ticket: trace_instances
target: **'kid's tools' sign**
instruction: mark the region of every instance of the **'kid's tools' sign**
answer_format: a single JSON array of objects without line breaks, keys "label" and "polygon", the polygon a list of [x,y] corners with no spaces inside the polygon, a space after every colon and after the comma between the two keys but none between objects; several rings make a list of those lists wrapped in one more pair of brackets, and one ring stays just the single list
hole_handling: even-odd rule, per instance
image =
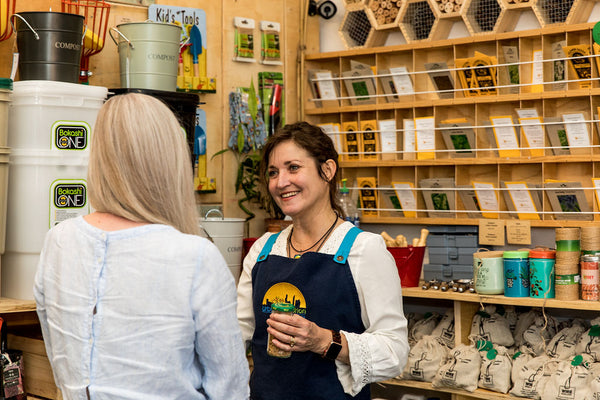
[{"label": "'kid's tools' sign", "polygon": [[149,6],[148,15],[149,19],[156,22],[169,23],[176,24],[177,22],[184,26],[187,25],[196,25],[200,27],[205,27],[205,23],[206,19],[204,10],[200,9],[160,5],[154,4]]}]

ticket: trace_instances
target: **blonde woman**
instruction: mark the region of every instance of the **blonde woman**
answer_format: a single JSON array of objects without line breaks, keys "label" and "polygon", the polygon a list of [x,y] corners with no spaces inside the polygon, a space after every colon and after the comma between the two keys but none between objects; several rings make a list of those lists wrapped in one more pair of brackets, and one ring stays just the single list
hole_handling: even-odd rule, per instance
[{"label": "blonde woman", "polygon": [[196,235],[198,227],[189,152],[183,132],[174,114],[159,100],[143,94],[125,94],[110,98],[100,110],[91,143],[88,176],[89,199],[95,213],[63,221],[48,232],[35,277],[34,293],[45,343],[57,385],[66,399],[248,399],[248,369],[236,315],[235,283],[222,256],[212,243]]}]

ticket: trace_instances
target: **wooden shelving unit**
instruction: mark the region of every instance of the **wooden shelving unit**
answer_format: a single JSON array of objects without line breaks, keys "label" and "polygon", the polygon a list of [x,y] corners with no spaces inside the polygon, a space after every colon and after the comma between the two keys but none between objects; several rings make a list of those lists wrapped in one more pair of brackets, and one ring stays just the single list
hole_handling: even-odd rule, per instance
[{"label": "wooden shelving unit", "polygon": [[404,298],[418,298],[437,299],[463,303],[489,304],[538,307],[578,310],[596,311],[600,312],[600,302],[579,300],[569,301],[552,299],[507,297],[502,295],[487,295],[467,293],[447,292],[436,290],[424,290],[420,288],[402,288],[402,294]]},{"label": "wooden shelving unit", "polygon": [[[492,400],[505,400],[509,398],[514,398],[506,394],[498,393],[483,389],[477,389],[471,393],[466,391],[447,388],[448,389],[443,389],[443,392],[451,394],[453,400],[479,399]],[[388,380],[381,383],[385,386],[399,386],[409,388],[413,388],[431,391],[440,391],[440,390],[432,387],[431,383],[408,380],[402,380],[395,379],[391,380]]]},{"label": "wooden shelving unit", "polygon": [[31,300],[22,300],[0,297],[0,314],[11,313],[19,313],[36,312],[36,305],[35,301]]},{"label": "wooden shelving unit", "polygon": [[[594,196],[592,178],[600,178],[600,138],[595,116],[600,105],[600,80],[595,58],[591,58],[591,78],[589,88],[581,88],[579,80],[567,66],[566,81],[559,86],[554,80],[552,45],[563,40],[568,45],[592,45],[592,23],[548,25],[540,29],[482,35],[453,39],[422,41],[399,45],[310,54],[304,56],[304,93],[312,93],[306,72],[310,70],[330,70],[335,78],[350,69],[351,60],[372,66],[377,71],[405,65],[410,73],[414,92],[388,101],[376,76],[376,104],[351,105],[345,85],[339,80],[339,99],[337,107],[330,101],[322,102],[322,108],[311,98],[304,98],[304,119],[316,124],[340,124],[370,120],[396,120],[397,149],[395,153],[378,154],[378,159],[341,160],[342,176],[350,182],[362,177],[376,177],[378,188],[389,187],[392,182],[410,182],[416,188],[417,210],[416,218],[407,218],[400,212],[391,210],[380,202],[377,216],[364,217],[364,222],[391,224],[432,224],[477,225],[480,218],[468,218],[466,208],[455,190],[456,214],[448,218],[430,218],[419,189],[419,180],[434,178],[454,178],[454,185],[469,186],[474,181],[491,182],[497,190],[499,218],[506,220],[517,218],[511,213],[500,188],[503,181],[522,181],[542,189],[546,179],[580,182],[584,188],[585,198],[591,212],[591,222],[572,218],[562,219],[555,213],[545,192],[541,192],[540,220],[530,220],[533,227],[581,226],[600,222],[600,209]],[[515,126],[520,146],[517,157],[500,157],[490,129],[490,116],[510,115],[514,123],[519,124],[515,109],[536,109],[542,119],[558,118],[567,113],[583,113],[590,138],[590,146],[571,151],[571,155],[555,155],[545,133],[543,155],[532,156],[519,126]],[[437,128],[443,119],[466,118],[475,131],[476,149],[471,157],[453,158],[452,152],[447,149],[440,132],[435,133],[435,159],[405,159],[402,148],[403,120],[433,116]],[[475,50],[498,59],[497,94],[467,97],[458,78],[454,60],[473,56]],[[451,98],[440,98],[426,72],[425,63],[446,62],[456,88]],[[509,87],[507,64],[503,64],[503,46],[517,46],[519,57],[519,87]],[[543,92],[533,86],[533,50],[543,52]]]},{"label": "wooden shelving unit", "polygon": [[[540,186],[547,179],[565,180],[581,182],[584,188],[593,188],[592,178],[600,178],[600,137],[594,117],[600,104],[600,83],[595,58],[593,62],[590,88],[581,89],[576,78],[568,69],[562,89],[554,85],[552,61],[543,64],[543,91],[532,90],[532,54],[534,50],[542,50],[544,60],[552,60],[551,44],[564,40],[567,45],[584,44],[592,46],[592,23],[547,25],[540,29],[473,36],[451,40],[419,41],[402,45],[311,54],[304,56],[304,93],[311,93],[307,70],[329,70],[336,77],[349,69],[352,60],[373,66],[375,71],[405,65],[411,74],[414,93],[400,96],[396,101],[387,101],[377,77],[376,104],[351,105],[344,83],[339,83],[339,106],[324,101],[320,108],[309,98],[304,98],[303,118],[314,124],[339,124],[369,120],[396,120],[398,151],[372,160],[340,161],[342,176],[350,181],[363,177],[376,177],[378,187],[390,186],[393,181],[410,182],[418,189],[419,179],[441,177],[454,178],[456,185],[469,185],[473,180],[493,182],[497,189],[502,181],[521,181]],[[518,122],[515,108],[535,108],[544,119],[572,112],[584,112],[591,146],[578,154],[558,155],[546,148],[542,156],[531,156],[522,144],[517,157],[498,157],[486,128],[482,128],[491,116],[510,115]],[[464,91],[458,90],[448,99],[440,99],[423,67],[425,63],[445,61],[451,71],[455,88],[461,88],[455,69],[455,59],[472,57],[475,50],[503,60],[502,46],[518,46],[520,86],[513,92],[499,88],[496,95],[465,97]],[[404,304],[446,306],[453,308],[456,343],[467,343],[473,317],[483,303],[533,307],[556,310],[577,310],[577,314],[600,315],[600,302],[548,300],[447,292],[417,288],[403,288]],[[435,158],[428,160],[404,159],[402,155],[402,120],[434,116],[436,128],[442,120],[463,117],[469,119],[475,129],[477,153],[470,158],[451,158],[447,152],[435,153]],[[377,216],[362,217],[362,222],[384,224],[448,225],[477,225],[480,220],[458,213],[454,218],[432,218],[424,211],[418,211],[416,218],[406,218],[400,213],[384,210],[379,203]],[[429,392],[447,393],[454,400],[480,399],[505,400],[511,396],[480,389],[472,393],[451,389],[434,389],[430,383],[392,379],[381,383],[385,386],[404,387]],[[530,220],[532,227],[578,227],[600,223],[600,214],[593,214],[593,221],[555,219],[548,198],[543,194],[541,220]],[[592,189],[585,189],[586,200],[594,213],[600,212]],[[441,136],[436,133],[436,149],[446,149]],[[508,211],[503,196],[498,194],[500,211]],[[417,192],[417,210],[426,208],[421,195]],[[498,73],[498,86],[506,85],[508,78]],[[456,195],[457,211],[467,211]],[[514,216],[502,212],[498,218],[508,220]],[[524,143],[524,134],[518,129],[519,143]]]}]

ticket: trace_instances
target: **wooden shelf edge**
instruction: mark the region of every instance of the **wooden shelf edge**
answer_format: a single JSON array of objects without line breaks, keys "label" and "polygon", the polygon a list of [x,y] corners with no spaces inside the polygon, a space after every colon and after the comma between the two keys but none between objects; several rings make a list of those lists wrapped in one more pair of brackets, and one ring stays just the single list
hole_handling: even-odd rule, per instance
[{"label": "wooden shelf edge", "polygon": [[[494,96],[466,97],[458,97],[454,99],[441,99],[437,98],[402,101],[387,103],[354,106],[346,105],[335,107],[304,107],[304,113],[307,115],[324,115],[348,112],[373,111],[403,109],[411,109],[433,107],[482,104],[495,103],[506,103],[524,101],[544,100],[585,97],[595,96],[600,94],[600,88],[563,91],[548,91],[531,93],[511,94],[501,94]],[[545,82],[548,84],[553,84],[556,82]]]},{"label": "wooden shelf edge", "polygon": [[4,297],[0,297],[0,314],[5,313],[12,313],[27,312],[36,311],[36,304],[34,300],[25,300],[13,299]]},{"label": "wooden shelf edge", "polygon": [[387,385],[407,387],[415,388],[425,390],[455,394],[467,397],[490,400],[505,400],[511,398],[508,394],[504,394],[482,389],[476,389],[475,392],[469,392],[465,390],[446,388],[434,388],[430,382],[424,382],[409,380],[394,379],[378,382],[383,385]]},{"label": "wooden shelf edge", "polygon": [[471,43],[476,39],[478,42],[503,40],[527,37],[532,37],[592,29],[595,23],[582,23],[578,24],[567,24],[559,26],[554,26],[525,30],[484,35],[479,35],[475,38],[471,36],[451,39],[444,39],[437,41],[429,41],[405,44],[357,49],[318,53],[304,53],[305,60],[311,60],[320,61],[333,58],[363,55],[379,54],[424,48],[441,47]]},{"label": "wooden shelf edge", "polygon": [[424,290],[419,287],[415,288],[402,288],[402,297],[436,299],[488,304],[495,304],[536,307],[554,308],[580,310],[600,311],[600,302],[596,301],[572,300],[542,299],[525,297],[527,298],[506,297],[502,295],[488,295],[468,293],[444,292],[437,290]]},{"label": "wooden shelf edge", "polygon": [[[444,218],[422,217],[413,218],[397,217],[361,217],[360,223],[371,224],[388,224],[411,225],[454,225],[475,226],[479,225],[480,218]],[[552,228],[561,227],[573,227],[596,226],[599,221],[558,220],[530,220],[530,227],[537,227]],[[518,221],[515,219],[500,219],[503,221]]]},{"label": "wooden shelf edge", "polygon": [[426,160],[383,160],[347,161],[343,160],[339,162],[341,168],[389,167],[398,167],[405,166],[410,167],[427,166],[450,165],[504,165],[527,164],[538,164],[596,162],[600,162],[600,154],[591,154],[587,155],[536,156],[538,157],[527,156],[506,158],[495,157],[463,158],[442,158]]}]

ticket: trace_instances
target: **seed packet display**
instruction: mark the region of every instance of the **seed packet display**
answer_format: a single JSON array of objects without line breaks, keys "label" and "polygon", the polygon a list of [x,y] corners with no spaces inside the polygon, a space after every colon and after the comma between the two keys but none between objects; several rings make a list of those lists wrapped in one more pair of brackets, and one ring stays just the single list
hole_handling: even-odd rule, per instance
[{"label": "seed packet display", "polygon": [[507,93],[518,94],[519,92],[520,77],[519,72],[519,55],[517,46],[502,46],[502,54],[504,58],[504,64],[507,64],[506,67],[502,68],[503,73],[507,82],[511,87],[507,89]]},{"label": "seed packet display", "polygon": [[[560,82],[566,80],[566,56],[563,49],[566,45],[566,40],[561,40],[551,44],[553,63],[553,80],[556,82]],[[566,90],[566,83],[556,83],[552,86],[554,90]]]},{"label": "seed packet display", "polygon": [[424,66],[427,71],[434,86],[438,94],[441,99],[450,99],[454,97],[454,82],[450,72],[448,69],[448,65],[444,62],[437,63],[425,63]]},{"label": "seed packet display", "polygon": [[433,178],[429,179],[423,179],[419,181],[419,185],[422,189],[421,191],[428,213],[428,217],[449,218],[455,218],[456,203],[455,199],[454,182],[454,178]]},{"label": "seed packet display", "polygon": [[375,81],[373,71],[369,65],[357,62],[351,62],[351,70],[342,72],[343,80],[348,94],[351,105],[372,104],[376,104],[375,91]]},{"label": "seed packet display", "polygon": [[480,218],[482,217],[475,190],[473,189],[471,185],[457,185],[457,188],[463,190],[458,190],[459,197],[463,204],[464,209],[467,211],[466,214],[469,218]]},{"label": "seed packet display", "polygon": [[334,144],[335,150],[340,154],[343,150],[342,140],[342,136],[340,133],[341,128],[339,123],[332,123],[330,124],[319,124],[318,126],[330,137]]},{"label": "seed packet display", "polygon": [[475,133],[470,123],[466,122],[451,122],[443,121],[439,125],[439,127],[447,149],[456,151],[449,153],[450,157],[456,158],[475,157],[475,152],[472,150],[476,148]]},{"label": "seed packet display", "polygon": [[593,220],[593,215],[589,213],[591,210],[585,196],[581,182],[574,182],[547,180],[544,185],[549,200],[556,220]]},{"label": "seed packet display", "polygon": [[342,141],[343,149],[344,153],[348,153],[342,155],[342,158],[347,161],[355,161],[359,160],[360,156],[359,157],[360,149],[359,142],[358,125],[356,121],[351,121],[342,123]]},{"label": "seed packet display", "polygon": [[381,89],[385,95],[386,102],[394,102],[399,100],[396,88],[389,69],[379,69],[379,80]]},{"label": "seed packet display", "polygon": [[362,158],[365,160],[376,160],[380,158],[378,151],[380,150],[380,143],[379,132],[377,132],[377,120],[368,120],[366,121],[361,121],[360,127],[361,125],[362,153]]},{"label": "seed packet display", "polygon": [[383,120],[381,119],[377,121],[379,130],[379,134],[381,147],[381,158],[385,160],[397,160],[398,140],[396,124],[396,119]]},{"label": "seed packet display", "polygon": [[531,184],[524,181],[501,181],[502,192],[508,209],[511,213],[511,217],[516,217],[522,220],[540,220],[541,218],[538,213],[541,208],[541,190],[529,190],[539,188],[539,185]]},{"label": "seed packet display", "polygon": [[260,21],[261,37],[261,63],[271,65],[282,65],[280,43],[280,25],[278,22],[266,21]]},{"label": "seed packet display", "polygon": [[457,75],[463,89],[462,92],[465,97],[471,97],[479,95],[476,89],[475,91],[476,83],[473,79],[473,70],[471,67],[471,58],[463,58],[461,59],[455,59],[455,66],[457,69]]},{"label": "seed packet display", "polygon": [[251,62],[255,62],[254,55],[254,35],[255,21],[249,18],[235,17],[234,22],[235,31],[234,36],[235,40],[234,45],[234,61]]},{"label": "seed packet display", "polygon": [[473,71],[473,75],[476,82],[476,85],[479,89],[478,93],[481,95],[497,95],[496,85],[497,87],[496,69],[497,61],[495,57],[491,57],[476,51],[472,61]]},{"label": "seed packet display", "polygon": [[551,149],[554,155],[567,155],[571,154],[569,146],[569,142],[565,125],[560,117],[548,117],[544,118],[546,130],[546,133],[550,143]]},{"label": "seed packet display", "polygon": [[385,186],[380,188],[380,200],[382,209],[391,210],[396,210],[394,211],[380,211],[381,216],[391,216],[395,217],[403,214],[402,207],[397,195],[395,191],[390,187]]},{"label": "seed packet display", "polygon": [[336,76],[329,70],[318,70],[308,69],[307,74],[309,84],[313,97],[315,107],[339,107],[339,81],[333,80]]},{"label": "seed packet display", "polygon": [[386,69],[380,69],[378,74],[382,90],[386,97],[387,102],[399,101],[399,96],[409,95],[414,93],[412,82],[407,67],[402,66]]},{"label": "seed packet display", "polygon": [[377,217],[377,193],[376,178],[372,177],[363,177],[361,178],[357,178],[357,184],[360,189],[359,194],[362,211],[362,215],[368,217]]},{"label": "seed packet display", "polygon": [[569,66],[574,78],[580,80],[579,85],[580,89],[591,88],[591,83],[592,73],[591,68],[592,64],[589,57],[590,53],[590,45],[579,44],[581,45],[563,46],[563,51],[568,59]]}]

